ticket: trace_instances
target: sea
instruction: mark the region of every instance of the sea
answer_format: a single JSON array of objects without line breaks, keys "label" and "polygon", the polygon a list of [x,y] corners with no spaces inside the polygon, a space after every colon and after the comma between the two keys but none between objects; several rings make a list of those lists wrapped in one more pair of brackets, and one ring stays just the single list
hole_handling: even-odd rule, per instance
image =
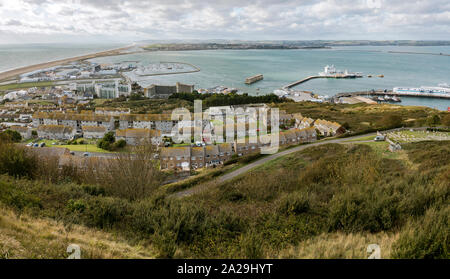
[{"label": "sea", "polygon": [[[287,84],[321,72],[326,65],[334,65],[339,70],[347,70],[351,72],[362,72],[365,77],[354,79],[315,79],[297,86],[293,89],[311,91],[317,94],[331,96],[337,93],[383,89],[390,90],[394,87],[407,87],[436,86],[442,83],[450,84],[450,56],[433,54],[450,54],[450,46],[347,46],[327,49],[265,50],[212,50],[190,51],[167,51],[149,52],[96,58],[89,61],[100,63],[112,63],[126,61],[140,61],[143,65],[161,62],[179,62],[192,64],[200,68],[199,72],[192,73],[141,77],[138,81],[141,85],[160,84],[169,85],[178,82],[194,84],[196,89],[223,86],[236,88],[251,95],[269,94]],[[38,44],[40,45],[0,45],[0,71],[42,62],[75,56],[123,46],[98,44],[94,45]],[[401,97],[403,105],[422,105],[446,111],[450,106],[450,100],[412,97]],[[263,80],[250,85],[244,84],[245,78],[256,74],[264,74]],[[396,52],[414,52],[414,54]],[[372,79],[366,76],[372,74]],[[384,75],[383,79],[377,75]]]}]

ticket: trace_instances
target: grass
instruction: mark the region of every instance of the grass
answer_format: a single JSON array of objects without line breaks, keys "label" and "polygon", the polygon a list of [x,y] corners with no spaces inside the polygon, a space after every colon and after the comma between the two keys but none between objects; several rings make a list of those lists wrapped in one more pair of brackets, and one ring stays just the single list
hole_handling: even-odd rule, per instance
[{"label": "grass", "polygon": [[88,152],[95,153],[114,153],[114,152],[106,150],[99,148],[94,144],[80,144],[76,145],[55,145],[54,147],[62,148],[66,148],[70,150],[71,151]]},{"label": "grass", "polygon": [[[15,212],[38,218],[49,218],[63,222],[67,226],[80,225],[122,237],[129,243],[141,243],[155,248],[157,257],[168,258],[178,257],[185,258],[368,258],[367,249],[368,244],[379,244],[382,258],[449,258],[448,247],[448,221],[450,185],[450,144],[443,142],[421,142],[404,144],[402,152],[396,152],[398,157],[388,158],[389,154],[384,154],[385,143],[324,144],[290,154],[234,179],[220,184],[212,180],[207,183],[205,190],[189,197],[174,199],[164,188],[145,198],[131,200],[108,191],[108,185],[78,184],[69,176],[56,182],[14,178],[10,176],[0,176],[0,202]],[[188,187],[199,185],[209,178],[206,174],[201,180],[190,179]],[[7,167],[8,153],[0,155],[0,167]],[[413,164],[404,164],[405,158]]]},{"label": "grass", "polygon": [[[97,147],[96,142],[95,140],[79,138],[77,141],[79,144],[75,145],[69,145],[64,143],[66,142],[57,140],[39,139],[41,140],[30,139],[23,142],[25,143],[45,143],[46,147],[66,148],[70,150],[71,151],[86,152],[103,153],[115,153],[115,152],[102,149]],[[84,144],[80,144],[80,140],[85,142]],[[55,144],[52,143],[57,143]]]},{"label": "grass", "polygon": [[73,244],[79,245],[81,249],[81,258],[145,258],[154,258],[155,255],[151,248],[138,245],[130,245],[124,240],[112,234],[76,225],[67,226],[51,219],[35,218],[25,214],[17,215],[11,210],[7,209],[0,205],[0,258],[7,259],[28,259],[41,258],[63,259],[68,257],[66,250],[68,245]]},{"label": "grass", "polygon": [[12,90],[29,88],[34,87],[44,87],[51,86],[55,83],[49,81],[46,81],[42,82],[36,82],[18,83],[8,84],[4,85],[0,85],[0,90]]},{"label": "grass", "polygon": [[431,115],[436,114],[444,116],[446,112],[440,111],[425,107],[411,106],[404,106],[389,104],[384,104],[370,105],[361,103],[352,105],[340,104],[322,104],[307,102],[301,102],[297,103],[282,103],[275,105],[288,113],[301,113],[303,116],[315,119],[319,118],[337,122],[341,124],[347,123],[351,134],[358,134],[370,131],[382,130],[392,127],[387,127],[383,120],[384,116],[399,116],[403,122],[400,124],[408,127],[417,126],[425,126],[427,117]]},{"label": "grass", "polygon": [[379,245],[381,254],[381,258],[391,258],[392,245],[397,241],[399,237],[398,233],[384,233],[384,232],[375,234],[359,233],[352,233],[348,234],[337,232],[338,233],[323,234],[319,235],[300,243],[300,244],[286,248],[280,252],[275,254],[274,257],[282,258],[305,259],[367,259],[371,254],[366,252],[368,245],[373,244]]},{"label": "grass", "polygon": [[360,137],[360,138],[344,141],[347,142],[352,142],[365,141],[374,140],[375,136],[371,135],[373,136]]}]

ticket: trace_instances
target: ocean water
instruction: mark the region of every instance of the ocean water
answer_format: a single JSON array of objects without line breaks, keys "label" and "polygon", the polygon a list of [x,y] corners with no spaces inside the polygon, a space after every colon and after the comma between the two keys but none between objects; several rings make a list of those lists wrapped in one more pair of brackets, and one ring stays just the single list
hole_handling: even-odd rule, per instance
[{"label": "ocean water", "polygon": [[[322,71],[324,66],[334,64],[337,69],[343,70],[347,69],[352,72],[361,72],[366,76],[371,73],[372,78],[344,79],[320,79],[312,80],[295,87],[295,89],[312,91],[322,95],[333,95],[341,92],[364,91],[374,89],[391,89],[398,86],[412,87],[429,86],[436,86],[440,83],[450,83],[450,56],[439,55],[417,54],[388,53],[392,51],[425,52],[450,54],[450,46],[438,47],[410,47],[388,46],[383,47],[365,46],[363,47],[344,47],[329,49],[299,50],[219,50],[164,52],[151,52],[93,59],[94,62],[118,62],[126,60],[138,60],[145,64],[159,62],[185,62],[193,64],[200,68],[200,72],[185,74],[149,77],[143,77],[138,82],[144,86],[152,84],[173,84],[177,81],[190,84],[195,84],[196,88],[208,88],[219,85],[234,87],[253,95],[270,93],[274,90],[292,82]],[[403,97],[401,105],[424,105],[443,110],[450,106],[450,100],[425,98]],[[244,85],[245,78],[256,74],[264,74],[264,80],[250,85]],[[385,78],[377,77],[381,73]]]},{"label": "ocean water", "polygon": [[[270,93],[287,84],[322,71],[325,65],[334,64],[337,69],[361,72],[365,75],[372,74],[373,78],[345,79],[318,79],[309,81],[296,87],[296,89],[312,91],[322,95],[333,95],[341,92],[362,91],[374,89],[391,89],[397,86],[411,87],[428,86],[436,86],[440,83],[450,83],[450,56],[437,55],[388,53],[392,51],[423,52],[450,54],[450,46],[416,47],[392,46],[359,46],[357,47],[341,47],[330,49],[298,50],[219,50],[164,52],[153,52],[97,58],[90,61],[105,63],[138,60],[145,64],[161,62],[184,62],[193,64],[200,68],[201,72],[141,78],[138,82],[144,86],[152,84],[173,84],[178,81],[184,83],[195,84],[196,88],[208,88],[219,85],[236,88],[253,95]],[[0,45],[0,72],[14,68],[120,47],[124,45],[102,44],[34,44],[30,45]],[[450,100],[425,98],[402,97],[402,105],[423,105],[444,110],[450,107]],[[265,79],[251,85],[244,85],[245,78],[256,74],[263,74]],[[375,77],[383,73],[384,78]]]},{"label": "ocean water", "polygon": [[9,70],[25,66],[66,58],[88,54],[110,49],[117,48],[123,46],[118,44],[81,44],[77,45],[71,44],[64,44],[12,44],[0,45],[0,72]]}]

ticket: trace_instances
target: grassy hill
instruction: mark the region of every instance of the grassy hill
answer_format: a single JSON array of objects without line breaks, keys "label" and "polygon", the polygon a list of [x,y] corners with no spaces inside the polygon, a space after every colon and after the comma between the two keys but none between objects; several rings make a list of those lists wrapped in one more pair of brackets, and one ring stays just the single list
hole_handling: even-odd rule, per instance
[{"label": "grassy hill", "polygon": [[85,259],[124,258],[152,258],[156,256],[151,249],[136,245],[130,245],[120,238],[111,234],[77,225],[69,225],[49,219],[37,218],[32,217],[26,214],[19,214],[2,206],[0,210],[0,258],[5,259],[18,259],[22,258],[33,259],[56,259],[68,257],[67,249],[68,245],[74,243],[80,246],[81,254],[81,258]]},{"label": "grassy hill", "polygon": [[[100,253],[92,245],[90,257],[136,257],[142,256],[199,258],[367,258],[366,247],[373,243],[380,244],[382,257],[389,258],[449,258],[448,222],[449,216],[450,146],[448,142],[422,142],[406,144],[401,152],[393,154],[384,151],[385,146],[364,143],[330,144],[310,148],[270,162],[236,179],[219,185],[211,183],[205,192],[186,198],[167,197],[163,188],[133,200],[119,192],[110,191],[107,184],[85,184],[69,174],[54,182],[43,181],[36,175],[31,178],[15,178],[4,175],[0,177],[0,202],[8,212],[28,217],[16,219],[9,213],[0,220],[9,232],[5,235],[22,243],[26,235],[32,235],[42,246],[49,245],[56,252],[42,252],[33,249],[31,244],[21,244],[31,252],[20,252],[19,246],[8,246],[9,253],[18,257],[65,257],[63,249],[68,242],[61,236],[47,236],[53,228],[30,231],[7,229],[16,226],[32,226],[38,220],[55,220],[54,227],[76,227],[118,237]],[[129,253],[115,254],[116,245],[129,247]],[[85,243],[95,243],[95,238],[91,241],[87,233]],[[14,243],[9,239],[3,243]]]}]

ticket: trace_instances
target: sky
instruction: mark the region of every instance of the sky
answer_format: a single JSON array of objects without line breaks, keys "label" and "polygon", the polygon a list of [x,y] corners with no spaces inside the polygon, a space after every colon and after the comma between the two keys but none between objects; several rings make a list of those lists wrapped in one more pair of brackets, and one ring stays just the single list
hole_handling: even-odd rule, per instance
[{"label": "sky", "polygon": [[142,40],[162,40],[179,39],[184,40],[203,39],[252,40],[380,40],[450,40],[450,0],[411,1],[403,0],[257,0],[250,1],[236,0],[217,1],[211,0],[153,0],[149,1],[135,0],[0,0],[0,43],[57,43],[66,42],[75,43],[130,42]]}]

